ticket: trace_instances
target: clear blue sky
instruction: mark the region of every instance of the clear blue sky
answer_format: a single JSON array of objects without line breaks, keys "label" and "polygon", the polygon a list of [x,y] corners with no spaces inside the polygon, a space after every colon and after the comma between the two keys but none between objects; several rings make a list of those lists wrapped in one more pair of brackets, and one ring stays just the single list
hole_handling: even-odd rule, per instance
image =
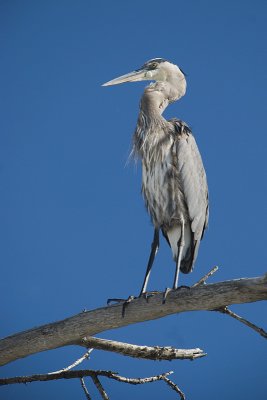
[{"label": "clear blue sky", "polygon": [[[192,127],[201,151],[208,176],[211,204],[209,229],[202,243],[194,273],[181,276],[181,284],[190,285],[216,264],[221,268],[210,282],[235,278],[258,276],[266,271],[267,174],[266,87],[267,56],[266,52],[267,4],[265,0],[185,1],[49,1],[13,1],[1,0],[0,5],[1,74],[0,166],[1,318],[0,336],[4,336],[78,313],[84,308],[89,309],[103,306],[109,297],[124,297],[138,293],[143,279],[153,231],[140,194],[140,169],[131,164],[125,167],[138,112],[138,105],[145,83],[128,84],[110,88],[100,87],[103,82],[141,66],[148,59],[162,57],[180,65],[187,74],[188,88],[186,96],[166,110],[165,116],[182,118]],[[196,311],[104,333],[98,336],[138,344],[204,348],[209,357],[193,362],[157,362],[140,361],[96,351],[83,367],[115,370],[127,376],[148,376],[174,369],[173,380],[184,390],[190,400],[266,398],[266,342],[254,332],[223,315]],[[83,349],[70,347],[36,355],[11,364],[1,369],[1,376],[38,373],[59,369],[71,363],[83,353]],[[46,398],[85,399],[77,380],[1,388],[0,398],[5,400]],[[106,387],[112,399],[161,398],[176,399],[175,395],[162,383],[136,387],[105,381]],[[172,283],[174,265],[168,245],[163,240],[150,282],[150,289],[163,289]],[[239,313],[267,329],[265,303],[232,307]],[[87,384],[95,399],[99,398],[92,384]]]}]

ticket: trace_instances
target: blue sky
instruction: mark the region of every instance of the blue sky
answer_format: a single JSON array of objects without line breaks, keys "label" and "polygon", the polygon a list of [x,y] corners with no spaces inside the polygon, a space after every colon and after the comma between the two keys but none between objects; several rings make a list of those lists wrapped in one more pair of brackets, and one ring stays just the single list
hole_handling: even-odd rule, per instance
[{"label": "blue sky", "polygon": [[[267,4],[264,0],[238,1],[124,1],[1,1],[0,5],[1,86],[0,157],[0,209],[1,321],[0,336],[4,336],[78,313],[84,308],[91,309],[103,306],[109,297],[125,297],[139,292],[145,271],[153,230],[140,196],[141,168],[126,164],[138,112],[138,105],[145,83],[128,84],[109,88],[100,87],[102,83],[138,67],[151,58],[162,57],[178,64],[187,74],[188,91],[185,97],[165,111],[166,118],[177,117],[186,121],[192,128],[202,154],[208,177],[210,196],[210,219],[209,228],[202,243],[194,273],[181,276],[180,284],[191,285],[216,264],[220,269],[209,282],[244,277],[259,276],[266,272],[266,196],[267,192],[266,77],[267,66],[266,31]],[[200,347],[208,353],[208,357],[194,362],[157,362],[140,361],[106,353],[94,351],[90,360],[83,367],[115,370],[127,376],[149,376],[174,369],[173,380],[185,391],[188,399],[264,399],[267,391],[266,370],[266,344],[263,339],[237,322],[217,313],[196,312],[172,316],[159,320],[102,333],[101,337],[147,345],[168,345],[187,348]],[[1,368],[1,376],[38,373],[59,369],[70,364],[83,353],[83,349],[70,347],[35,355]],[[77,380],[1,388],[3,400],[44,398],[85,399]],[[140,387],[132,387],[113,382],[103,381],[111,398],[177,398],[163,383],[156,383]],[[172,284],[174,265],[168,245],[163,240],[150,281],[150,289],[162,290]],[[237,312],[266,328],[266,302],[231,307]],[[99,398],[94,388],[88,383],[92,396]]]}]

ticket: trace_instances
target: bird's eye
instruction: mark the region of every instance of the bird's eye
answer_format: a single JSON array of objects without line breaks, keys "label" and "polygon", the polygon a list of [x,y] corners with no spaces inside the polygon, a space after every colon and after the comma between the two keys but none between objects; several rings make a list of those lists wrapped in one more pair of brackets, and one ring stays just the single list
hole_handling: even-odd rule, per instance
[{"label": "bird's eye", "polygon": [[152,69],[156,69],[158,65],[156,62],[152,62],[154,63],[151,63],[150,68]]}]

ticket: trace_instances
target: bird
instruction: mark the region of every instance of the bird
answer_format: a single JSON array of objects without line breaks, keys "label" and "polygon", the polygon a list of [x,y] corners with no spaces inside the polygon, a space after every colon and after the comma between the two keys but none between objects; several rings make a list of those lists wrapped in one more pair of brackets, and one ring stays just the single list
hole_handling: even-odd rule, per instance
[{"label": "bird", "polygon": [[[148,61],[140,68],[105,83],[101,86],[110,86],[128,82],[151,81],[145,89],[141,98],[139,114],[133,140],[131,155],[135,158],[141,160],[142,168],[142,193],[146,207],[154,227],[154,234],[144,280],[141,289],[139,297],[146,294],[149,278],[156,254],[159,248],[159,237],[161,232],[169,245],[175,262],[175,271],[172,289],[177,289],[178,285],[179,272],[187,274],[192,271],[197,257],[200,243],[208,224],[209,214],[209,207],[207,179],[201,156],[193,134],[189,126],[182,120],[175,118],[166,121],[162,114],[168,105],[178,100],[185,95],[187,86],[185,74],[178,66],[162,58],[155,58]],[[167,294],[171,289],[165,289],[165,299]]]}]

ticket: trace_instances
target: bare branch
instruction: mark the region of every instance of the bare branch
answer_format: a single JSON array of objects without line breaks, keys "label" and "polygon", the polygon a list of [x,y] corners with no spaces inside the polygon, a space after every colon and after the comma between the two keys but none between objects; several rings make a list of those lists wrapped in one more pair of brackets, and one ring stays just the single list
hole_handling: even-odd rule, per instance
[{"label": "bare branch", "polygon": [[81,313],[67,319],[19,333],[0,340],[0,365],[6,364],[17,359],[25,357],[31,354],[63,346],[76,344],[80,345],[83,338],[108,330],[125,326],[139,322],[151,320],[163,317],[171,314],[199,310],[212,310],[227,306],[225,305],[253,302],[267,299],[267,275],[262,277],[238,279],[211,284],[201,285],[190,289],[182,288],[172,291],[169,293],[166,303],[162,304],[163,293],[156,294],[147,300],[142,298],[134,299],[127,307],[126,315],[122,319],[122,304],[117,304]]},{"label": "bare branch", "polygon": [[[118,381],[119,382],[126,383],[134,385],[142,384],[154,382],[158,380],[163,380],[169,375],[173,373],[173,371],[171,371],[155,376],[143,378],[129,378],[119,375],[115,372],[111,371],[99,370],[73,370],[67,371],[51,374],[39,374],[28,376],[22,376],[7,378],[0,378],[0,386],[4,385],[26,383],[34,382],[39,381],[47,381],[63,379],[70,379],[83,378],[87,376],[92,378],[95,384],[97,383],[99,390],[104,390],[101,384],[97,378],[101,376]],[[83,382],[83,386],[85,386],[84,381]]]},{"label": "bare branch", "polygon": [[169,372],[164,373],[156,376],[144,378],[127,378],[122,376],[116,375],[112,376],[111,378],[116,380],[120,382],[126,383],[134,385],[150,383],[160,380],[162,380],[167,376],[173,373],[173,371],[169,371]]},{"label": "bare branch", "polygon": [[207,354],[202,350],[198,348],[192,349],[178,349],[171,347],[162,347],[156,346],[152,347],[146,346],[140,346],[132,344],[109,340],[92,337],[83,338],[80,345],[87,347],[92,347],[97,349],[119,353],[123,355],[138,358],[157,360],[189,359],[193,360],[197,358],[203,357]]},{"label": "bare branch", "polygon": [[213,310],[225,314],[226,314],[230,316],[254,330],[267,340],[267,332],[262,328],[261,328],[254,324],[230,310],[229,309],[228,307],[224,307],[219,309]]},{"label": "bare branch", "polygon": [[193,287],[191,288],[194,288],[205,283],[207,279],[211,276],[216,272],[217,272],[219,268],[217,267],[219,266],[216,266],[213,268],[197,282],[191,286]]},{"label": "bare branch", "polygon": [[98,377],[101,376],[118,381],[119,382],[135,385],[150,383],[161,380],[165,381],[173,390],[179,394],[182,400],[185,400],[185,395],[177,385],[169,379],[167,377],[174,372],[170,371],[159,375],[143,378],[129,378],[122,376],[118,375],[116,372],[100,370],[79,370],[73,371],[69,370],[51,374],[41,374],[29,376],[23,376],[8,378],[0,378],[0,386],[3,385],[23,383],[27,383],[39,381],[48,381],[62,379],[72,379],[79,378],[82,387],[85,394],[87,400],[91,400],[91,397],[89,393],[85,384],[84,377],[88,376],[92,379],[98,390],[103,400],[110,400],[100,381]]},{"label": "bare branch", "polygon": [[48,374],[53,374],[62,372],[67,371],[72,369],[81,363],[86,359],[88,359],[90,354],[93,350],[94,349],[89,349],[83,356],[74,362],[74,363],[67,367],[57,371],[51,372]]},{"label": "bare branch", "polygon": [[185,395],[177,385],[168,378],[166,376],[162,378],[164,379],[163,380],[176,392],[180,395],[181,400],[185,400]]},{"label": "bare branch", "polygon": [[102,376],[113,379],[120,380],[118,379],[114,378],[118,376],[116,372],[111,371],[99,370],[71,370],[57,373],[49,374],[50,373],[42,374],[37,374],[29,376],[22,376],[7,378],[0,378],[0,386],[4,385],[13,384],[27,383],[39,381],[49,381],[63,379],[71,379],[87,377],[87,376],[91,377],[95,375]]},{"label": "bare branch", "polygon": [[88,391],[84,381],[84,378],[80,378],[81,385],[85,394],[87,400],[91,400],[91,397]]},{"label": "bare branch", "polygon": [[109,398],[101,383],[96,374],[94,375],[91,376],[91,377],[102,398],[105,400],[109,400]]}]

